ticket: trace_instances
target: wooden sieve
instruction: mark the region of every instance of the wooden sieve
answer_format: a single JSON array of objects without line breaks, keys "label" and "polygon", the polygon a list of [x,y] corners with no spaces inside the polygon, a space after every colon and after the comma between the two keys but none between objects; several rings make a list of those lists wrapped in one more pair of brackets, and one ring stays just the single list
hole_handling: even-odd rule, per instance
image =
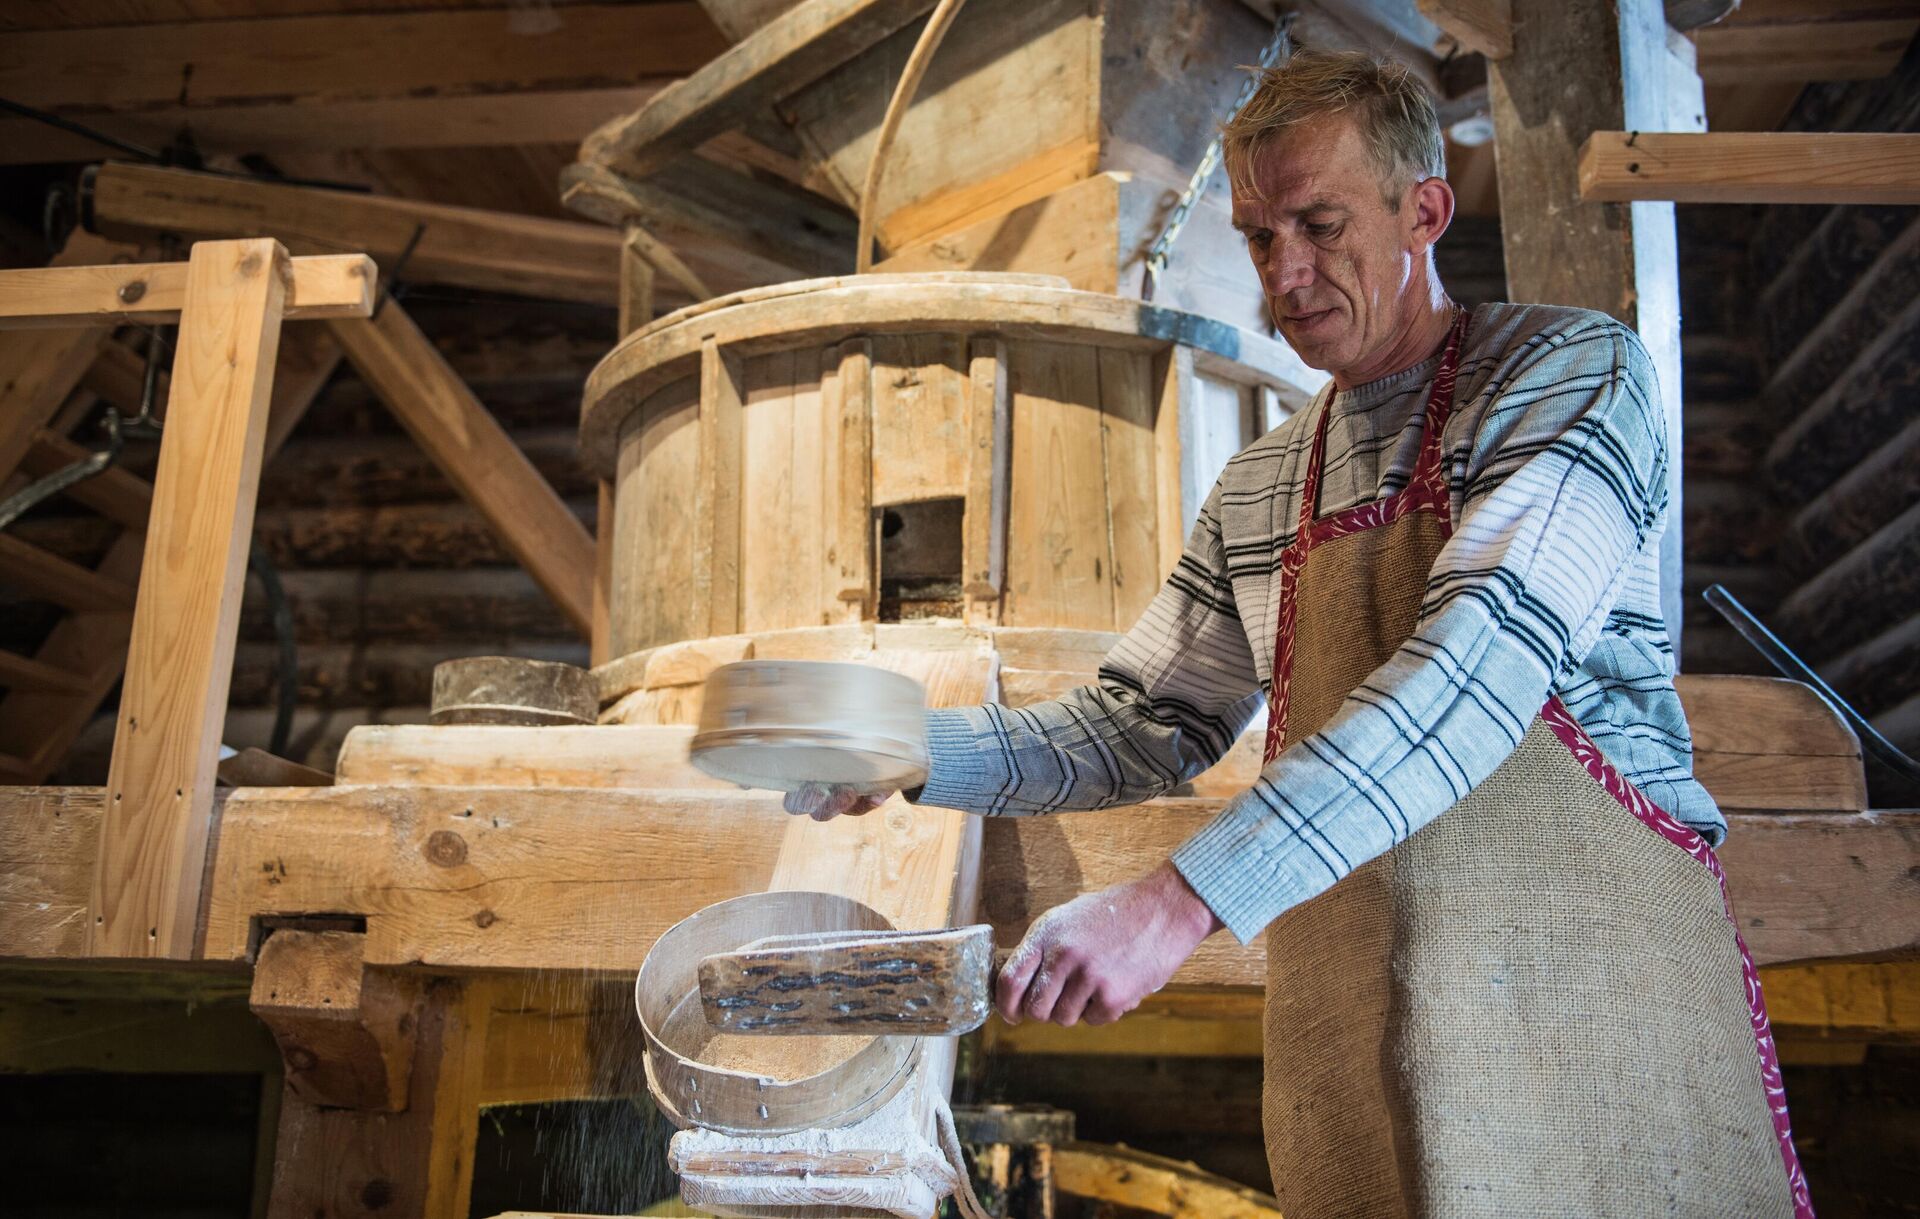
[{"label": "wooden sieve", "polygon": [[716,668],[706,681],[698,730],[689,747],[690,762],[707,774],[748,787],[790,792],[809,784],[845,785],[884,794],[923,783],[927,774],[924,688],[912,678],[877,667],[841,662],[787,661],[741,661]]}]

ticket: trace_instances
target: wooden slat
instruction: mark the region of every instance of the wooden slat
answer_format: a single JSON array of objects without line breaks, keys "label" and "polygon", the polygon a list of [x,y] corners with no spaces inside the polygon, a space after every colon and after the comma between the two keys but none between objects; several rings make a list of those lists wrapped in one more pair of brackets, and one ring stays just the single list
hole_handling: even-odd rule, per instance
[{"label": "wooden slat", "polygon": [[17,690],[65,693],[78,693],[86,688],[84,676],[9,651],[0,650],[0,687]]},{"label": "wooden slat", "polygon": [[53,555],[10,534],[0,533],[0,582],[27,594],[76,611],[87,612],[127,612],[134,608],[134,590],[129,584],[104,577],[94,571]]},{"label": "wooden slat", "polygon": [[139,235],[167,231],[193,237],[272,236],[298,254],[360,250],[390,267],[418,232],[420,238],[406,266],[407,279],[609,305],[617,300],[619,234],[586,224],[372,195],[280,185],[165,168],[111,163],[100,167],[91,182],[93,222],[103,233]]},{"label": "wooden slat", "polygon": [[969,398],[967,423],[966,506],[964,521],[963,551],[964,593],[968,598],[986,602],[987,617],[996,617],[1004,580],[1011,420],[1005,342],[998,339],[977,339],[972,342],[969,365]]},{"label": "wooden slat", "polygon": [[696,616],[704,615],[708,635],[726,635],[739,631],[741,584],[741,508],[742,412],[745,395],[745,372],[739,360],[710,340],[702,348],[700,372],[698,517],[693,559]]},{"label": "wooden slat", "polygon": [[827,482],[835,492],[828,523],[829,591],[834,603],[826,607],[830,620],[858,622],[866,616],[878,593],[872,582],[874,557],[872,464],[874,405],[871,343],[865,340],[852,340],[839,346],[836,365],[822,384],[829,394],[826,405],[835,476]]},{"label": "wooden slat", "polygon": [[630,177],[642,178],[716,135],[738,125],[887,37],[930,9],[934,0],[810,0],[787,11],[633,114],[611,121],[582,142],[581,160],[602,164]]},{"label": "wooden slat", "polygon": [[479,510],[512,553],[585,636],[591,635],[594,544],[583,527],[399,305],[390,300],[375,319],[333,323],[333,331],[355,368],[473,506]]},{"label": "wooden slat", "polygon": [[107,340],[106,331],[88,329],[59,332],[48,335],[0,332],[0,480],[17,468],[28,453],[37,434],[45,427],[82,379]]},{"label": "wooden slat", "polygon": [[727,43],[693,0],[640,5],[586,4],[555,11],[549,28],[539,32],[507,11],[370,12],[291,16],[247,15],[248,19],[113,25],[91,29],[11,32],[0,52],[0,95],[48,109],[79,108],[91,113],[173,106],[214,109],[311,99],[431,97],[614,85],[684,75],[722,51]]},{"label": "wooden slat", "polygon": [[[633,86],[461,95],[310,99],[215,107],[164,106],[147,111],[85,115],[87,126],[136,145],[161,148],[190,126],[199,151],[241,156],[269,147],[277,154],[356,154],[372,150],[462,150],[464,162],[474,149],[493,148],[517,156],[522,145],[574,145],[613,114],[633,111],[655,96],[668,81]],[[98,142],[27,118],[0,118],[0,165],[94,161],[105,151]]]},{"label": "wooden slat", "polygon": [[275,241],[257,239],[198,243],[191,253],[154,500],[109,773],[107,814],[92,883],[88,952],[95,956],[181,958],[192,954],[213,794],[283,311],[292,281],[288,255]]},{"label": "wooden slat", "polygon": [[[152,486],[147,481],[116,466],[111,466],[65,489],[63,494],[77,502],[91,508],[126,528],[143,531],[151,508]],[[43,430],[37,433],[20,469],[31,477],[40,478],[89,457],[93,451],[52,432]]]},{"label": "wooden slat", "polygon": [[1510,0],[1415,0],[1418,11],[1437,25],[1464,48],[1492,59],[1504,58],[1513,52],[1513,18]]},{"label": "wooden slat", "polygon": [[1010,625],[1110,629],[1114,626],[1105,471],[1102,456],[1098,349],[1061,343],[1022,341],[1009,344],[1008,359],[1012,406],[1008,549],[1002,620]]},{"label": "wooden slat", "polygon": [[1114,624],[1123,627],[1138,620],[1168,573],[1161,565],[1156,479],[1157,459],[1154,417],[1157,397],[1151,375],[1151,353],[1104,350],[1099,355],[1100,392]]},{"label": "wooden slat", "polygon": [[[671,923],[714,901],[768,887],[783,830],[796,827],[770,794],[550,788],[422,786],[233,789],[224,800],[210,883],[205,955],[212,960],[245,960],[253,914],[369,913],[369,962],[488,969],[588,969],[629,982],[651,944]],[[1732,813],[1723,859],[1735,908],[1755,959],[1767,963],[1843,958],[1898,959],[1920,947],[1920,908],[1912,899],[1912,869],[1920,864],[1920,809],[1864,813]],[[1038,913],[1084,892],[1136,877],[1219,814],[1221,799],[1160,799],[1135,808],[1046,819],[1012,818],[987,821],[981,917],[995,924],[999,943],[1013,943]],[[0,791],[0,957],[79,956],[84,949],[87,883],[104,810],[98,787]],[[1261,951],[1216,935],[1175,979],[1177,984],[1258,988],[1265,982]],[[460,835],[469,852],[457,867],[432,863],[426,842],[442,831]],[[921,809],[891,832],[919,833]]]},{"label": "wooden slat", "polygon": [[1579,175],[1581,198],[1594,201],[1668,200],[1685,203],[1763,203],[1920,204],[1920,134],[1759,132],[1676,133],[1597,131],[1588,138],[1580,152]]},{"label": "wooden slat", "polygon": [[1755,677],[1690,674],[1678,676],[1675,683],[1693,734],[1695,775],[1724,808],[1799,810],[1825,809],[1855,811],[1867,808],[1868,794],[1859,741],[1835,711],[1809,687],[1789,680]]},{"label": "wooden slat", "polygon": [[879,336],[870,341],[873,353],[872,452],[872,502],[876,507],[965,495],[967,475],[968,386],[969,358],[964,337],[946,334]]},{"label": "wooden slat", "polygon": [[[186,262],[78,267],[35,268],[0,271],[0,328],[110,326],[131,322],[168,323],[177,320],[186,303],[190,273]],[[281,273],[288,276],[286,320],[364,317],[371,311],[375,281],[374,264],[363,254],[331,254],[294,259]]]},{"label": "wooden slat", "polygon": [[1754,84],[1865,79],[1885,76],[1895,70],[1920,24],[1910,3],[1812,6],[1793,12],[1748,0],[1723,21],[1703,27],[1695,33],[1700,73],[1708,83],[1750,89]]},{"label": "wooden slat", "polygon": [[736,791],[732,784],[709,777],[686,761],[693,727],[678,725],[611,725],[516,728],[497,726],[364,725],[350,730],[340,752],[335,777],[337,783],[499,787],[577,787]]}]

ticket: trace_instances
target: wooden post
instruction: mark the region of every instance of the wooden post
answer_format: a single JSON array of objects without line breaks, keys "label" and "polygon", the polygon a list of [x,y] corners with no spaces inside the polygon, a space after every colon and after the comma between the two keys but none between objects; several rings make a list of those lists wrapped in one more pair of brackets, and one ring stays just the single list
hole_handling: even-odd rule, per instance
[{"label": "wooden post", "polygon": [[[590,660],[595,666],[611,661],[611,601],[614,524],[614,493],[611,481],[601,478],[598,483]],[[655,269],[646,256],[646,249],[653,244],[636,221],[627,223],[620,252],[620,283],[618,333],[621,339],[652,322],[655,309]]]},{"label": "wooden post", "polygon": [[1582,203],[1577,167],[1581,145],[1595,130],[1696,131],[1704,129],[1704,105],[1690,42],[1669,33],[1660,0],[1583,0],[1570,4],[1544,0],[1512,0],[1513,52],[1488,66],[1509,293],[1513,300],[1575,305],[1605,311],[1638,331],[1655,365],[1668,424],[1670,505],[1661,558],[1662,602],[1669,635],[1678,656],[1681,630],[1681,392],[1677,247],[1671,202]]},{"label": "wooden post", "polygon": [[287,252],[271,238],[201,243],[193,246],[130,646],[130,657],[109,771],[106,812],[91,892],[90,956],[183,957],[191,955],[212,806],[220,732],[224,718],[281,322],[292,276]]}]

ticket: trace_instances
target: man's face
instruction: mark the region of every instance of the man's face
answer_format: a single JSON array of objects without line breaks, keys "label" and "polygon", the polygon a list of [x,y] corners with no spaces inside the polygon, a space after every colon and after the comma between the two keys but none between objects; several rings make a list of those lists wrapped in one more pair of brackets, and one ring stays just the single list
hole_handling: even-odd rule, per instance
[{"label": "man's face", "polygon": [[1415,219],[1406,191],[1397,210],[1384,199],[1383,179],[1352,116],[1339,113],[1305,122],[1279,135],[1254,156],[1248,171],[1263,199],[1235,191],[1233,225],[1244,234],[1276,327],[1308,366],[1336,373],[1364,370],[1392,347],[1406,323],[1406,286],[1425,245],[1414,237]]}]

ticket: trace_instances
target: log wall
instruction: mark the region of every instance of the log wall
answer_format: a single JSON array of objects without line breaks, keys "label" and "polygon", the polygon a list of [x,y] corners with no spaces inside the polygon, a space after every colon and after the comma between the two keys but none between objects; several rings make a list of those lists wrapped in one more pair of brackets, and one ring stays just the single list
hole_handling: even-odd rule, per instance
[{"label": "log wall", "polygon": [[[1862,205],[1681,208],[1687,334],[1686,517],[1690,625],[1684,667],[1697,671],[1764,671],[1763,664],[1696,596],[1700,587],[1723,581],[1899,746],[1920,755],[1920,208]],[[1800,131],[1920,131],[1920,51],[1910,51],[1899,72],[1880,80],[1809,86],[1785,126]],[[1899,791],[1888,774],[1870,768],[1877,805],[1912,803],[1917,793]]]}]

